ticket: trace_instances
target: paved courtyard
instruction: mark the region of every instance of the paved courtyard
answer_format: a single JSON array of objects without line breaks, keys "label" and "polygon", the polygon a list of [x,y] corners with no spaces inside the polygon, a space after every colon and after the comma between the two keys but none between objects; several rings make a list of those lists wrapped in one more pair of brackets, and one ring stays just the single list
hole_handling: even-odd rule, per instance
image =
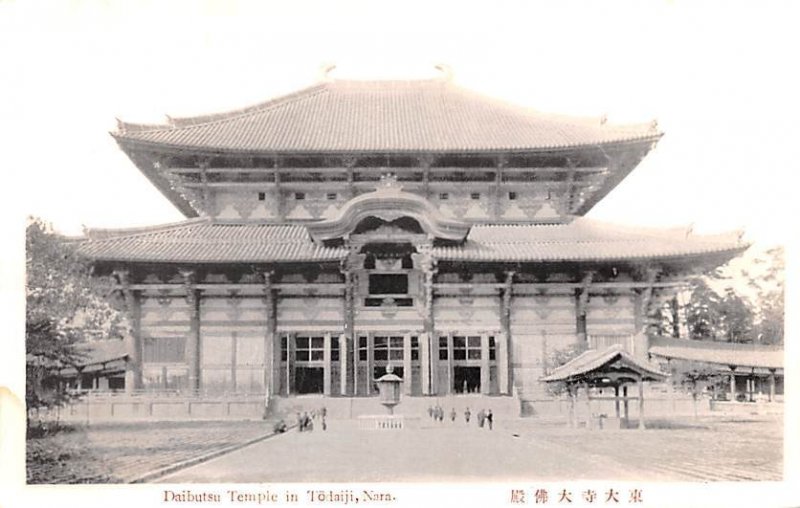
[{"label": "paved courtyard", "polygon": [[396,431],[359,430],[352,421],[331,421],[328,430],[301,433],[294,431],[241,449],[201,464],[175,472],[158,480],[165,483],[217,482],[324,482],[437,481],[562,480],[594,480],[603,479],[641,481],[776,480],[782,479],[782,422],[778,419],[739,420],[718,418],[689,425],[668,425],[643,431],[589,431],[537,424],[529,420],[502,422],[492,431],[462,424],[424,422],[421,429]]}]

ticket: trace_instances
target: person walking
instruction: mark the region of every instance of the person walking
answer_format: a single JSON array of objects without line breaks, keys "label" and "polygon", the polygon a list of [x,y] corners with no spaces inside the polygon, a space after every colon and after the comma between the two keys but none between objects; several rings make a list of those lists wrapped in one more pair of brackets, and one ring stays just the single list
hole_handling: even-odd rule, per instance
[{"label": "person walking", "polygon": [[482,409],[478,412],[477,416],[478,424],[479,428],[483,428],[485,419],[485,411]]},{"label": "person walking", "polygon": [[321,418],[322,430],[325,431],[327,430],[327,423],[326,419],[327,415],[327,410],[325,406],[323,406],[320,412]]},{"label": "person walking", "polygon": [[296,414],[296,420],[298,432],[302,432],[304,429],[304,420],[299,411]]},{"label": "person walking", "polygon": [[452,408],[450,415],[451,421],[452,422],[454,423],[456,418],[456,412],[455,408]]},{"label": "person walking", "polygon": [[489,409],[486,416],[487,421],[489,430],[493,430],[493,414],[491,409]]},{"label": "person walking", "polygon": [[469,407],[467,407],[464,413],[465,421],[467,425],[468,425],[470,421],[471,413]]}]

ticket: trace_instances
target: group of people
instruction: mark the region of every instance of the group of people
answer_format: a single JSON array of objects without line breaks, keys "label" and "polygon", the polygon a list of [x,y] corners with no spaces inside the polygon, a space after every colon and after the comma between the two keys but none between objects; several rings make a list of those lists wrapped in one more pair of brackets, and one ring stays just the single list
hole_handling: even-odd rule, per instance
[{"label": "group of people", "polygon": [[313,410],[310,412],[296,413],[297,428],[299,432],[313,431],[314,427],[314,422],[319,419],[321,424],[321,427],[323,431],[327,430],[327,410],[324,406],[318,410]]},{"label": "group of people", "polygon": [[[491,431],[493,428],[493,414],[491,409],[486,410],[482,409],[476,415],[479,428],[482,428],[486,425]],[[428,407],[428,416],[435,421],[442,422],[445,417],[445,411],[438,403],[437,405]],[[464,412],[464,419],[466,424],[469,425],[472,414],[468,406]],[[450,420],[454,423],[457,417],[457,413],[455,408],[452,408],[449,414]]]}]

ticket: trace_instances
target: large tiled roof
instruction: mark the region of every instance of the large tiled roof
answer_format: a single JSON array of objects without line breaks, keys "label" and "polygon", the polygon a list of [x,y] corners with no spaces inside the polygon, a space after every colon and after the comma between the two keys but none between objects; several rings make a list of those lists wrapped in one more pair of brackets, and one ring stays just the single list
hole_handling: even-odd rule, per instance
[{"label": "large tiled roof", "polygon": [[649,354],[665,358],[685,360],[748,369],[782,369],[784,364],[784,352],[782,347],[751,344],[741,344],[668,338],[664,337],[652,337]]},{"label": "large tiled roof", "polygon": [[119,140],[172,147],[241,152],[394,152],[421,151],[444,152],[553,149],[641,140],[654,140],[661,136],[653,124],[613,125],[594,119],[577,118],[536,112],[513,106],[463,89],[446,80],[418,80],[414,81],[330,81],[257,105],[228,113],[180,119],[171,118],[168,125],[140,125],[121,122],[119,131],[113,135]]},{"label": "large tiled roof", "polygon": [[600,376],[609,371],[610,366],[616,362],[620,362],[629,369],[636,371],[643,376],[645,380],[659,381],[665,379],[666,375],[660,371],[658,367],[642,360],[636,359],[619,345],[613,345],[603,350],[587,350],[577,357],[558,367],[550,374],[542,378],[542,381],[549,382],[568,381],[589,378],[596,376]]},{"label": "large tiled roof", "polygon": [[[477,225],[472,227],[465,243],[457,246],[440,246],[433,249],[434,256],[440,260],[517,262],[602,261],[670,258],[719,253],[732,255],[746,248],[733,236],[694,236],[667,230],[655,230],[614,226],[580,217],[568,224],[511,226],[501,225]],[[111,261],[201,263],[307,261],[327,261],[343,259],[347,253],[345,249],[327,247],[313,243],[304,225],[253,223],[223,223],[204,218],[156,227],[124,230],[90,231],[86,240],[81,243],[80,251],[92,258]]]}]

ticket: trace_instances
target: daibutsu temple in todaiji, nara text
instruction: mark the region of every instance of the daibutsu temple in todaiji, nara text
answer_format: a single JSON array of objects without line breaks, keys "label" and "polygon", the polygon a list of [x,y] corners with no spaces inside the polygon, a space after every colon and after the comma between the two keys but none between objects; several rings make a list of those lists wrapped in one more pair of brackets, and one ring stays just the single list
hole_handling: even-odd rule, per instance
[{"label": "daibutsu temple in todaiji, nara text", "polygon": [[549,395],[541,379],[557,366],[549,364],[553,353],[581,344],[596,349],[617,345],[635,357],[647,359],[649,309],[686,286],[687,278],[722,265],[746,249],[738,233],[711,236],[602,223],[584,216],[634,169],[663,136],[654,123],[615,125],[602,120],[546,114],[510,105],[458,87],[448,78],[407,81],[359,81],[326,79],[312,87],[237,111],[186,118],[171,118],[163,125],[120,123],[112,137],[154,186],[187,217],[183,222],[135,229],[89,230],[80,247],[100,273],[113,274],[129,308],[133,331],[127,341],[124,379],[115,383],[131,391],[169,390],[199,397],[257,396],[268,405],[309,393],[328,400],[377,396],[374,380],[391,364],[402,379],[405,398],[491,396],[496,402],[546,399]]}]

